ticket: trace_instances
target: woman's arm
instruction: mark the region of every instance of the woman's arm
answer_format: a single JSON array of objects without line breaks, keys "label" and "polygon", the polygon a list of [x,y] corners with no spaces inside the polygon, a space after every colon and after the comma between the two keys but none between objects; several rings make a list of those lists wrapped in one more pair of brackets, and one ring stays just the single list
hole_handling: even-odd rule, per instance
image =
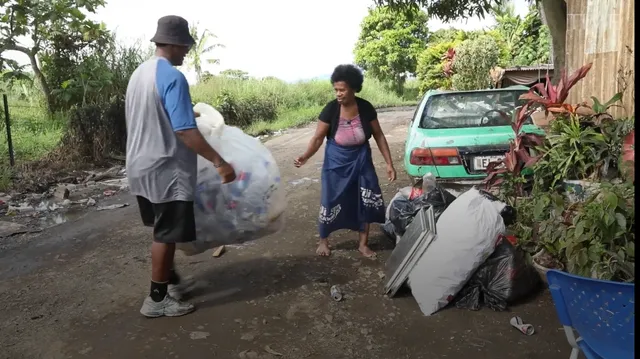
[{"label": "woman's arm", "polygon": [[387,165],[387,171],[390,181],[395,180],[396,176],[396,172],[394,168],[393,161],[391,155],[389,146],[385,136],[381,128],[379,121],[376,119],[370,122],[373,136],[384,159]]},{"label": "woman's arm", "polygon": [[385,161],[388,166],[393,166],[393,162],[391,156],[389,147],[384,134],[381,128],[379,121],[377,119],[370,122],[371,124],[372,134]]},{"label": "woman's arm", "polygon": [[329,129],[329,124],[323,121],[319,120],[317,125],[316,130],[313,136],[309,142],[307,149],[304,154],[296,159],[295,163],[298,167],[303,165],[310,158],[315,154],[322,145],[326,136],[327,136]]},{"label": "woman's arm", "polygon": [[324,140],[328,133],[329,128],[329,124],[319,120],[315,132],[309,143],[306,151],[303,156],[306,161],[313,156],[323,144]]}]

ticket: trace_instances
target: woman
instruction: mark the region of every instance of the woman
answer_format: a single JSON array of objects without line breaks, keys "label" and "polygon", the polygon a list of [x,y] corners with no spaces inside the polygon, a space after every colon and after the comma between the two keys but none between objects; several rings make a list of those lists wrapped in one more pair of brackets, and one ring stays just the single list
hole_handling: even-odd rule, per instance
[{"label": "woman", "polygon": [[396,175],[388,145],[377,118],[377,113],[372,104],[354,95],[362,90],[364,78],[362,72],[353,65],[341,65],[336,67],[331,77],[331,81],[337,98],[327,104],[320,114],[315,134],[310,141],[306,152],[294,161],[296,168],[304,165],[319,149],[327,138],[321,178],[321,206],[319,218],[319,227],[320,241],[316,253],[321,256],[329,256],[331,252],[328,240],[329,235],[334,231],[344,229],[359,231],[359,251],[366,257],[372,258],[376,255],[368,246],[370,223],[382,223],[385,219],[385,208],[380,187],[373,163],[369,139],[374,138],[386,162],[389,181],[395,181]]}]

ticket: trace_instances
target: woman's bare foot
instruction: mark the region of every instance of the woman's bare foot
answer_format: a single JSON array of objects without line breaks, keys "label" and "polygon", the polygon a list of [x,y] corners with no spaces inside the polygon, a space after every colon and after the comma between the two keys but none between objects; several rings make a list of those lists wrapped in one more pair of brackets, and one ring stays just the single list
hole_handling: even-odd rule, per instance
[{"label": "woman's bare foot", "polygon": [[327,239],[324,240],[320,240],[318,246],[316,250],[316,254],[323,257],[327,257],[331,255],[331,250]]},{"label": "woman's bare foot", "polygon": [[374,259],[376,258],[376,253],[369,248],[368,245],[369,230],[370,226],[369,224],[365,224],[363,229],[364,230],[359,233],[359,251],[363,256],[367,258]]},{"label": "woman's bare foot", "polygon": [[376,257],[376,253],[370,249],[367,245],[361,245],[358,250],[364,257],[371,259],[375,259]]}]

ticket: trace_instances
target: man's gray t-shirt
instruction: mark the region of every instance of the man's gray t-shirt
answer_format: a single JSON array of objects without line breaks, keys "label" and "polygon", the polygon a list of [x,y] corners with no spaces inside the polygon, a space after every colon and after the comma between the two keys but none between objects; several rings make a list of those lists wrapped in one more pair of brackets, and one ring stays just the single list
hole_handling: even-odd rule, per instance
[{"label": "man's gray t-shirt", "polygon": [[172,201],[193,201],[196,183],[197,169],[197,154],[188,148],[174,133],[178,131],[197,128],[187,81],[183,74],[171,65],[168,60],[160,57],[153,57],[139,66],[132,75],[127,88],[125,109],[126,113],[127,137],[126,169],[131,193],[145,198],[154,203],[164,203]]}]

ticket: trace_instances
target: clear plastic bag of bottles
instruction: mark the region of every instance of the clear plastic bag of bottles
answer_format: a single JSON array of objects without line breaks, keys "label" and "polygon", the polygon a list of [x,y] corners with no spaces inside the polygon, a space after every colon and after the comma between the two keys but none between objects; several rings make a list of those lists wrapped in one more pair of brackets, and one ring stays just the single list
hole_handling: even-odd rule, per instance
[{"label": "clear plastic bag of bottles", "polygon": [[199,103],[194,109],[201,115],[197,119],[199,129],[207,141],[236,171],[236,180],[227,184],[221,184],[221,178],[213,164],[198,156],[198,179],[195,197],[196,241],[178,245],[179,249],[189,255],[197,254],[221,245],[237,244],[261,238],[279,231],[284,225],[284,213],[286,206],[286,197],[278,166],[270,151],[258,140],[244,133],[239,128],[224,125],[222,117],[213,107]]}]

